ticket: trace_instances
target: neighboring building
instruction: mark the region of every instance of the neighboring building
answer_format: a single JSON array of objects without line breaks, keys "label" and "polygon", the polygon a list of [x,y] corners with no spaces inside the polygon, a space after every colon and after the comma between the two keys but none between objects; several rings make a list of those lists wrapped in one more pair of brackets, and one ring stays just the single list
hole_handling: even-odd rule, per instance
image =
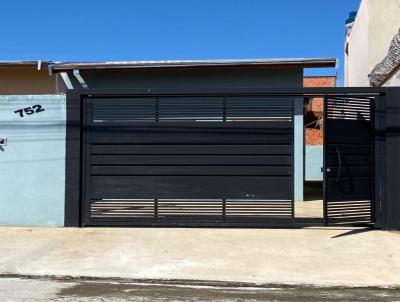
[{"label": "neighboring building", "polygon": [[400,37],[399,33],[400,23],[400,4],[398,0],[362,0],[357,14],[351,13],[349,18],[346,22],[345,63],[345,86],[381,86],[388,85],[393,86],[400,85]]},{"label": "neighboring building", "polygon": [[51,61],[0,61],[0,95],[32,95],[55,94],[60,93],[64,85],[58,81],[58,76],[49,76],[48,65],[55,63]]},{"label": "neighboring building", "polygon": [[[306,101],[306,107],[304,120],[305,130],[305,181],[323,181],[323,175],[322,170],[323,162],[323,98],[313,98]],[[336,76],[305,76],[303,82],[303,87],[336,87]]]},{"label": "neighboring building", "polygon": [[381,63],[377,64],[371,72],[370,77],[370,82],[371,86],[377,87],[384,86],[400,86],[400,28],[397,34],[396,34],[391,43],[389,49],[387,56],[383,59]]}]

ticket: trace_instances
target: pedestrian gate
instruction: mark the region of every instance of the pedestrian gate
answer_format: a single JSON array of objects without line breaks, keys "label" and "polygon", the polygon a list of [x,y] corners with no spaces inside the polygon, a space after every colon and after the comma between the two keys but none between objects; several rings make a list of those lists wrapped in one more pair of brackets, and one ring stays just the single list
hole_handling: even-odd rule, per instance
[{"label": "pedestrian gate", "polygon": [[373,113],[374,97],[350,96],[325,96],[324,123],[325,144],[324,161],[325,165],[324,174],[324,216],[326,224],[359,224],[372,223],[374,219],[374,132]]},{"label": "pedestrian gate", "polygon": [[293,98],[267,97],[92,97],[85,100],[84,154],[85,158],[84,175],[84,217],[86,225],[200,225],[247,224],[290,223],[294,217],[293,190]]}]

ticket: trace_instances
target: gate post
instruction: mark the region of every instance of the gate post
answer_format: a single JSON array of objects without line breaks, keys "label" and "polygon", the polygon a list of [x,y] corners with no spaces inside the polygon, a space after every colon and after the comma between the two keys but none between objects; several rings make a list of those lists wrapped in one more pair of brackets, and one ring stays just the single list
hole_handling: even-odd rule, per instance
[{"label": "gate post", "polygon": [[385,183],[383,183],[383,187],[385,199],[383,199],[384,205],[382,208],[382,227],[391,230],[400,230],[400,87],[388,87],[386,93],[386,141],[385,145],[386,149],[385,155],[386,159],[385,170]]},{"label": "gate post", "polygon": [[81,211],[81,145],[81,113],[82,101],[79,93],[71,89],[67,94],[67,112],[66,135],[66,150],[65,185],[65,203],[64,226],[67,227],[77,227],[81,226],[81,219],[80,215]]}]

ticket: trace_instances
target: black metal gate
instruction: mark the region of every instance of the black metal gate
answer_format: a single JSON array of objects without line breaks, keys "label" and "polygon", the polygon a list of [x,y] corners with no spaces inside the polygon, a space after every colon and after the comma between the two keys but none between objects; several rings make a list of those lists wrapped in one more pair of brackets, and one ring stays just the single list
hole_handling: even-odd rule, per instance
[{"label": "black metal gate", "polygon": [[291,223],[294,217],[293,190],[293,151],[294,147],[293,110],[293,99],[286,97],[172,97],[117,97],[89,97],[84,100],[84,143],[83,154],[85,163],[83,167],[83,220],[85,225],[177,225],[181,226],[202,225],[259,225]]},{"label": "black metal gate", "polygon": [[325,96],[324,120],[324,131],[325,135],[324,150],[324,212],[325,224],[368,224],[374,221],[374,126],[374,109],[374,97],[352,95],[344,96],[329,96]]}]

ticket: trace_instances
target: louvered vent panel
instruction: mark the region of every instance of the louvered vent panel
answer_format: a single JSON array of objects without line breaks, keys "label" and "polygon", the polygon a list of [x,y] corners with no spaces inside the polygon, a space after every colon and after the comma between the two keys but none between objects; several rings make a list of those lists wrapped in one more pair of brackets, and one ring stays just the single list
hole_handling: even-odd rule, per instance
[{"label": "louvered vent panel", "polygon": [[364,201],[337,201],[335,202],[331,201],[327,203],[327,213],[329,220],[329,224],[342,224],[344,225],[349,224],[353,224],[372,223],[372,209],[371,200],[366,200]]},{"label": "louvered vent panel", "polygon": [[226,100],[226,121],[243,121],[250,120],[248,121],[277,120],[287,121],[291,120],[293,112],[293,99],[279,99],[257,98],[237,98]]},{"label": "louvered vent panel", "polygon": [[274,218],[292,218],[292,202],[289,200],[225,200],[227,201],[217,200],[194,199],[190,200],[93,200],[91,203],[90,218],[96,220],[113,219],[119,219],[123,220],[136,219],[148,219],[158,221],[168,219],[182,220],[205,219],[212,219],[216,222],[221,221],[234,221],[235,219]]},{"label": "louvered vent panel", "polygon": [[121,122],[128,121],[155,121],[156,113],[156,99],[108,99],[95,99],[92,106],[92,122],[108,122],[117,121]]},{"label": "louvered vent panel", "polygon": [[178,99],[161,99],[159,102],[159,122],[174,121],[184,121],[188,122],[197,121],[223,121],[223,103],[221,99],[199,98],[195,99],[182,98]]},{"label": "louvered vent panel", "polygon": [[91,108],[92,122],[141,122],[145,121],[154,122],[223,122],[246,121],[291,121],[293,113],[293,99],[252,98],[162,98],[156,99],[152,98],[110,99],[94,99]]},{"label": "louvered vent panel", "polygon": [[327,119],[335,119],[358,120],[364,120],[371,121],[371,107],[373,98],[369,98],[367,97],[363,98],[347,97],[330,97],[326,99]]}]

